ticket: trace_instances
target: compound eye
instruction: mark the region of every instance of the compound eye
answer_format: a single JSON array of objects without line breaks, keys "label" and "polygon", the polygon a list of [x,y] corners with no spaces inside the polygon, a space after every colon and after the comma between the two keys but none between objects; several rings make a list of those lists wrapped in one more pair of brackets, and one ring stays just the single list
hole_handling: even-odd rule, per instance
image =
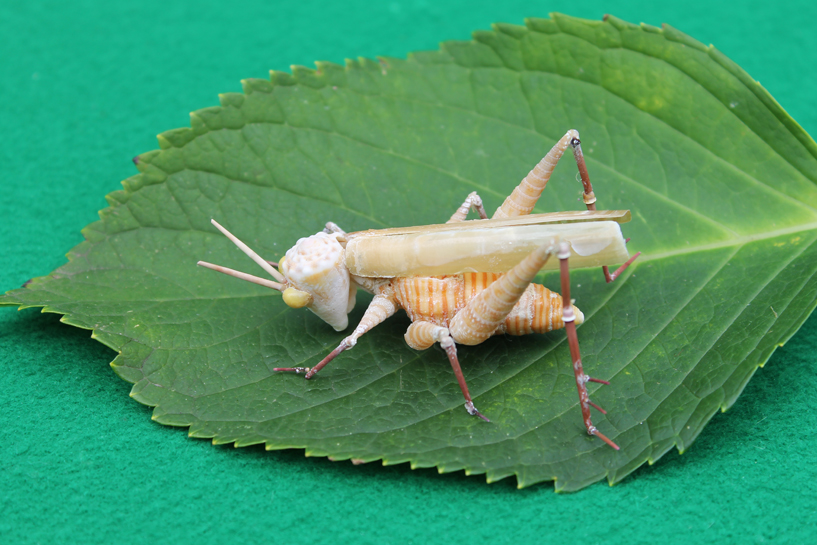
[{"label": "compound eye", "polygon": [[292,287],[289,287],[283,291],[283,300],[290,308],[301,308],[310,304],[312,300],[312,296],[307,292],[302,291]]}]

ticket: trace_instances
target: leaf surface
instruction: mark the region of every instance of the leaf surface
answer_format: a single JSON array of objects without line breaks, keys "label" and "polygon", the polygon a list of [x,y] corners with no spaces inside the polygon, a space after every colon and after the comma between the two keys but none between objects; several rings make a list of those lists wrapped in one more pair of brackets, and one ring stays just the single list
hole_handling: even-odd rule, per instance
[{"label": "leaf surface", "polygon": [[[295,66],[292,75],[274,72],[269,80],[244,80],[244,94],[221,94],[221,106],[191,113],[191,127],[160,134],[160,150],[138,156],[138,173],[107,197],[110,206],[83,232],[87,241],[70,251],[68,264],[0,298],[0,302],[65,314],[64,322],[94,330],[94,337],[120,353],[111,366],[133,386],[132,397],[154,407],[155,421],[189,428],[191,436],[242,446],[264,442],[269,449],[303,447],[309,455],[484,473],[491,482],[515,474],[520,486],[555,479],[557,490],[575,490],[606,477],[613,483],[674,447],[685,450],[716,411],[732,405],[755,370],[796,331],[813,309],[817,295],[817,145],[755,81],[722,54],[669,27],[634,26],[614,18],[599,23],[556,15],[474,33],[474,41],[444,43],[439,51],[416,53],[407,58],[317,64],[317,71]],[[578,329],[586,372],[613,385],[591,388],[591,396],[609,415],[593,414],[597,427],[623,447],[618,453],[583,432],[565,333],[492,339],[477,347],[460,347],[460,360],[477,406],[492,419],[491,425],[468,416],[450,366],[440,351],[412,352],[401,339],[409,323],[402,313],[372,331],[312,381],[271,372],[273,367],[312,366],[344,338],[310,313],[286,308],[277,293],[195,267],[200,259],[255,273],[255,267],[208,223],[214,217],[269,260],[278,259],[300,237],[317,232],[330,219],[348,231],[444,222],[468,193],[477,189],[491,211],[568,128],[578,128],[601,209],[632,209],[634,220],[623,227],[633,250],[645,252],[625,277],[607,286],[599,271],[576,271],[572,293],[588,321]],[[559,165],[536,212],[581,209],[574,165]],[[368,298],[361,298],[350,323],[359,321]],[[547,274],[543,283],[556,289],[559,278]]]}]

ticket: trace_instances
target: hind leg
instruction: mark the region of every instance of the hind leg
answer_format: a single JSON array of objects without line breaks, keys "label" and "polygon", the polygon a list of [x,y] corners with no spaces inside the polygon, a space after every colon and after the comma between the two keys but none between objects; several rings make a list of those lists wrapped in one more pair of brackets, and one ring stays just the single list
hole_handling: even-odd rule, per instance
[{"label": "hind leg", "polygon": [[619,450],[618,445],[601,433],[592,423],[590,411],[590,405],[606,415],[606,412],[597,405],[590,401],[586,386],[586,382],[596,382],[609,385],[609,382],[603,380],[590,378],[583,370],[575,322],[576,317],[571,304],[568,258],[571,254],[568,243],[562,243],[557,256],[560,260],[560,266],[561,288],[563,300],[563,321],[565,325],[577,388],[579,395],[581,409],[584,423],[588,434],[596,436],[614,449]]},{"label": "hind leg", "polygon": [[494,214],[493,218],[513,217],[530,214],[546,186],[555,167],[568,147],[572,147],[583,184],[583,198],[588,210],[594,210],[596,201],[592,186],[590,182],[581,148],[578,130],[571,129],[564,135],[519,184]]},{"label": "hind leg", "polygon": [[479,344],[494,334],[516,305],[537,273],[551,255],[556,255],[560,260],[562,299],[561,317],[566,330],[583,420],[588,434],[596,436],[614,449],[619,450],[618,446],[599,431],[592,423],[590,411],[591,406],[605,413],[602,409],[590,401],[586,386],[587,382],[607,382],[589,377],[583,371],[575,322],[582,319],[581,313],[577,313],[571,302],[568,259],[570,255],[570,247],[567,242],[562,244],[544,245],[533,252],[513,268],[475,296],[454,316],[445,332],[456,342],[469,345]]},{"label": "hind leg", "polygon": [[[496,211],[493,218],[513,217],[530,214],[545,188],[556,165],[568,147],[572,147],[574,156],[579,172],[583,188],[582,198],[588,210],[596,210],[596,198],[590,180],[582,150],[578,131],[571,129],[565,134],[519,184],[501,206]],[[605,278],[608,284],[617,278],[641,253],[635,255],[611,274],[607,265],[602,267]]]}]

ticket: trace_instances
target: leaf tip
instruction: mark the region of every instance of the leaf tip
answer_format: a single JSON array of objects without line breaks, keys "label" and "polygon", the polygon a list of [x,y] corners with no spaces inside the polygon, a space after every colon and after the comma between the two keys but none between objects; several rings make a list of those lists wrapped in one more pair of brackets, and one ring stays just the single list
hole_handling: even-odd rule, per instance
[{"label": "leaf tip", "polygon": [[165,150],[169,149],[173,146],[172,145],[168,139],[162,134],[158,134],[156,137],[160,148],[161,150]]},{"label": "leaf tip", "polygon": [[291,74],[285,72],[274,70],[270,70],[270,80],[274,85],[287,86],[293,86],[297,83],[295,79]]}]

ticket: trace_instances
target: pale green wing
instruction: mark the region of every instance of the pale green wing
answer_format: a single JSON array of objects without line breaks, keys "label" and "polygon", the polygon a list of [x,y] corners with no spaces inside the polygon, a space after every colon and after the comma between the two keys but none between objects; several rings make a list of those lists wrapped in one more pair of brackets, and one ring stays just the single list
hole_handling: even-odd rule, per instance
[{"label": "pale green wing", "polygon": [[[536,248],[560,240],[571,244],[571,266],[575,268],[617,264],[626,261],[629,257],[619,224],[630,220],[630,211],[586,211],[531,215],[493,220],[479,220],[456,223],[358,232],[348,234],[346,248],[346,265],[354,275],[369,277],[435,276],[471,272],[506,272]],[[543,269],[557,269],[558,261],[554,259],[547,262]]]}]

